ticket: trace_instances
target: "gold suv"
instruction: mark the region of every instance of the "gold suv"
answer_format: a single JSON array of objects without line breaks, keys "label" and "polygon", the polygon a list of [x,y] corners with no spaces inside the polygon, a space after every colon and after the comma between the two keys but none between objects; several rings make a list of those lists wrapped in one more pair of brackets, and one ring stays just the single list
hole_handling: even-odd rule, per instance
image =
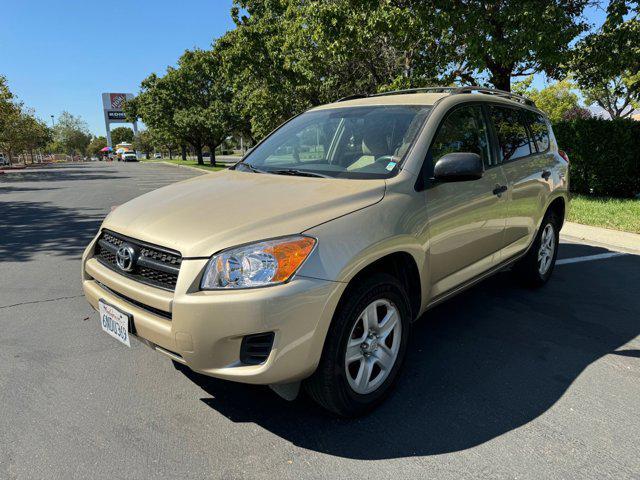
[{"label": "gold suv", "polygon": [[202,374],[240,382],[269,385],[286,398],[296,397],[300,384],[320,405],[343,416],[362,414],[380,402],[396,381],[404,358],[412,323],[431,307],[508,265],[527,286],[542,286],[552,275],[568,198],[568,159],[558,148],[548,119],[530,100],[501,91],[476,87],[419,89],[353,97],[311,109],[287,122],[259,143],[239,164],[227,170],[164,187],[128,202],[110,213],[83,256],[83,286],[87,299],[100,314],[100,327],[127,346],[134,337],[174,360]]}]

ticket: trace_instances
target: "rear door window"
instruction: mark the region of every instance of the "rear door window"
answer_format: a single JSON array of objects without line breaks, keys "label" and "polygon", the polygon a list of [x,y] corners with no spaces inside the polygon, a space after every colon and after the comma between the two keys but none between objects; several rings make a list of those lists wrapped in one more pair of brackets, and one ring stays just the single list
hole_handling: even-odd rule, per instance
[{"label": "rear door window", "polygon": [[529,126],[533,142],[537,146],[537,151],[541,153],[546,151],[549,149],[550,143],[549,133],[547,123],[542,115],[531,112],[527,112],[527,116],[529,121]]},{"label": "rear door window", "polygon": [[523,111],[519,109],[492,105],[489,108],[490,116],[496,131],[503,163],[527,156],[536,151],[532,144],[527,129],[525,116]]}]

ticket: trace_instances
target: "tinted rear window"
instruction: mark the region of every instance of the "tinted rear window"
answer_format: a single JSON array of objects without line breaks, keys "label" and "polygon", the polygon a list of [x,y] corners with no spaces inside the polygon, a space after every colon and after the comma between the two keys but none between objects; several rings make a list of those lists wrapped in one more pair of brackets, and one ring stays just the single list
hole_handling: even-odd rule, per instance
[{"label": "tinted rear window", "polygon": [[490,106],[490,113],[491,119],[495,127],[503,162],[505,162],[529,155],[535,151],[535,147],[531,144],[527,129],[523,111],[513,108],[494,106]]}]

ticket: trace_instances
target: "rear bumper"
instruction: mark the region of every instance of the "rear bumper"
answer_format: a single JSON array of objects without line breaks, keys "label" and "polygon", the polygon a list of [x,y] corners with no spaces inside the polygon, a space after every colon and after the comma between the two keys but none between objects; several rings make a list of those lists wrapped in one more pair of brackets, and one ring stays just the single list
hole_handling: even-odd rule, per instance
[{"label": "rear bumper", "polygon": [[[342,283],[299,277],[286,284],[271,287],[231,291],[199,291],[197,287],[206,259],[183,260],[174,293],[138,283],[111,270],[92,257],[93,242],[83,255],[83,290],[88,301],[96,310],[101,299],[132,315],[137,336],[149,346],[200,373],[220,378],[248,383],[265,384],[287,383],[307,377],[315,370],[319,361],[326,333],[338,301],[346,285]],[[240,362],[240,349],[243,336],[273,331],[275,335],[272,349],[266,361],[259,365],[245,365]]]}]

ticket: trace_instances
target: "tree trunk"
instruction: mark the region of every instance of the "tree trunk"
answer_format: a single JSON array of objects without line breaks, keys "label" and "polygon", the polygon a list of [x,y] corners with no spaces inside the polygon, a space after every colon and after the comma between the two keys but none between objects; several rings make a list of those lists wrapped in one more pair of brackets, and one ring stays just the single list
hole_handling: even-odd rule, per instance
[{"label": "tree trunk", "polygon": [[173,152],[172,148],[168,148],[169,154],[169,159],[172,160],[173,158]]},{"label": "tree trunk", "polygon": [[211,166],[215,167],[216,165],[215,149],[216,147],[212,145],[209,145],[210,153],[211,151],[210,162]]},{"label": "tree trunk", "polygon": [[503,90],[509,92],[511,91],[511,70],[503,67],[497,67],[491,70],[491,75],[490,80],[493,85],[497,89]]},{"label": "tree trunk", "polygon": [[145,155],[145,156],[147,160],[150,159],[150,153],[148,150]]},{"label": "tree trunk", "polygon": [[182,146],[181,144],[181,150],[182,160],[185,161],[187,160],[187,146],[183,144]]},{"label": "tree trunk", "polygon": [[198,165],[204,165],[203,157],[202,152],[202,147],[198,145],[199,146],[194,146],[195,154],[196,152],[197,161]]}]

